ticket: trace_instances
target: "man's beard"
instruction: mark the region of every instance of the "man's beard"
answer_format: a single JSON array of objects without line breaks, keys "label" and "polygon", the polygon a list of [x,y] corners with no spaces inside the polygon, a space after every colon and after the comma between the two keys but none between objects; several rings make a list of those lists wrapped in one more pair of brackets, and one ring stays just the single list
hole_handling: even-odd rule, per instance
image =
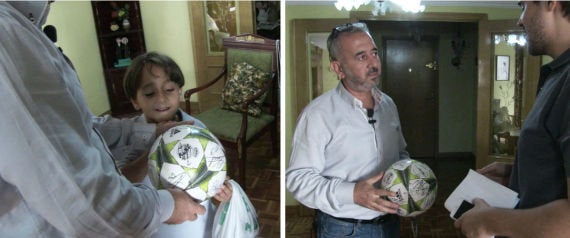
[{"label": "man's beard", "polygon": [[528,46],[528,50],[529,54],[535,56],[542,55],[546,53],[546,47],[545,43],[546,41],[544,33],[541,31],[543,24],[541,23],[543,22],[538,19],[533,19],[530,24],[532,24],[533,28],[529,29],[525,29],[527,37]]}]

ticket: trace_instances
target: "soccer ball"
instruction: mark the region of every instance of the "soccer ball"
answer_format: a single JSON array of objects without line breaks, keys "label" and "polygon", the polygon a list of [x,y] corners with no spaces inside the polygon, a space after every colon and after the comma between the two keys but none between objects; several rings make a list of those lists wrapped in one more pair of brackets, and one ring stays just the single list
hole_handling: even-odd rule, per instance
[{"label": "soccer ball", "polygon": [[204,201],[214,196],[225,181],[227,169],[226,164],[226,160],[223,147],[216,137],[208,130],[200,127],[189,125],[179,125],[168,130],[157,138],[153,145],[149,154],[149,177],[153,185],[158,188],[179,188],[184,190],[191,196],[200,201]]},{"label": "soccer ball", "polygon": [[398,215],[406,217],[412,217],[423,213],[433,205],[435,201],[437,190],[437,180],[432,170],[425,164],[413,159],[405,159],[394,162],[386,172],[381,182],[382,189],[383,188],[390,191],[396,192],[396,197],[388,196],[387,198],[391,201],[399,204]]}]

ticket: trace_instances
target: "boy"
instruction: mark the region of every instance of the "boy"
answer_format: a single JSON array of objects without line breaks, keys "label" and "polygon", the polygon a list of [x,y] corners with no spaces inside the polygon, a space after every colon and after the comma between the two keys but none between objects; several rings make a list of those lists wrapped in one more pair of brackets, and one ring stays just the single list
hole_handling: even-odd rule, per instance
[{"label": "boy", "polygon": [[[184,80],[182,72],[177,64],[168,56],[154,52],[150,52],[134,58],[125,75],[124,80],[124,89],[127,96],[136,110],[141,110],[142,114],[133,118],[134,121],[160,124],[172,121],[194,121],[194,125],[207,128],[202,122],[182,111],[179,106]],[[205,216],[199,216],[195,221],[174,225],[162,224],[157,232],[151,237],[166,237],[170,238],[181,237],[186,237],[190,234],[194,237],[210,237],[211,228],[216,207],[208,200],[202,203],[206,209]],[[119,166],[123,171],[126,177],[132,182],[140,182],[143,177],[143,183],[150,185],[150,181],[146,175],[147,169],[147,152],[140,156],[142,150],[124,148],[121,156],[116,156]],[[219,202],[229,201],[232,194],[231,187],[226,182],[214,197]],[[150,147],[147,142],[145,150]],[[131,161],[137,157],[141,159]]]}]

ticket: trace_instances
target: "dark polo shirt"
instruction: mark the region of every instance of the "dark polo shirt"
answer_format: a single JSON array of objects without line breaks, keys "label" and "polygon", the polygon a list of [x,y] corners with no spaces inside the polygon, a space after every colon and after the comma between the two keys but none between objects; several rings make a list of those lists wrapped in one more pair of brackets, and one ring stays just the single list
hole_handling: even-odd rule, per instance
[{"label": "dark polo shirt", "polygon": [[516,157],[510,182],[510,187],[519,193],[520,199],[518,207],[522,209],[540,206],[558,199],[567,198],[567,184],[566,180],[570,175],[570,49],[547,65],[542,66],[537,96],[533,107],[522,125],[520,136],[518,141]]}]

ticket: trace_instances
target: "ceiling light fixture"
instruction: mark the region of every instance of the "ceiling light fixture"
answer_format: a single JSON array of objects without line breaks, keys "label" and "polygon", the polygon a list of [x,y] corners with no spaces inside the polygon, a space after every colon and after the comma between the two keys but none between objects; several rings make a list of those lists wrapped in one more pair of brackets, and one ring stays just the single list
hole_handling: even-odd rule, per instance
[{"label": "ceiling light fixture", "polygon": [[421,4],[421,0],[385,0],[381,1],[365,0],[336,0],[335,6],[339,11],[344,9],[348,11],[355,10],[364,5],[373,4],[374,8],[372,11],[373,15],[377,16],[380,12],[383,16],[388,12],[401,12],[414,13],[423,12],[426,6]]},{"label": "ceiling light fixture", "polygon": [[335,2],[335,6],[339,11],[343,9],[349,11],[358,9],[361,5],[367,5],[372,1],[368,0],[338,0]]},{"label": "ceiling light fixture", "polygon": [[517,44],[521,46],[525,46],[527,42],[526,39],[525,35],[523,34],[518,35],[518,34],[506,34],[502,35],[495,35],[494,37],[494,41],[495,45],[498,45],[502,41],[506,42],[507,44],[512,46],[513,45]]}]

